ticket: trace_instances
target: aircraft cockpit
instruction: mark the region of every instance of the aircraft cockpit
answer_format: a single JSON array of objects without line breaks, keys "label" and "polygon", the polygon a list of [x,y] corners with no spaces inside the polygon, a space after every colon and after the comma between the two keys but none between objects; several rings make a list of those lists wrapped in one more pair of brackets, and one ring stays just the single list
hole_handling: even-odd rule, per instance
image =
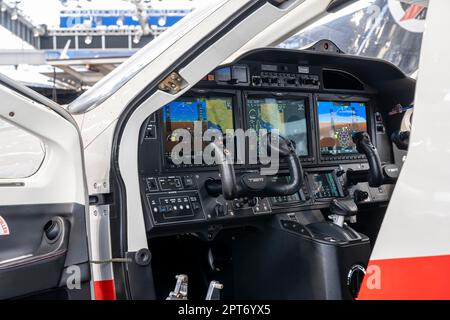
[{"label": "aircraft cockpit", "polygon": [[[396,132],[398,117],[388,115],[394,107],[400,105],[409,106],[414,96],[414,82],[391,64],[384,61],[311,50],[294,50],[267,48],[249,52],[234,63],[222,66],[210,73],[191,90],[149,116],[141,128],[139,153],[140,185],[148,240],[152,253],[152,264],[156,297],[163,299],[173,286],[174,274],[191,274],[191,295],[198,298],[206,291],[210,280],[215,279],[224,284],[222,297],[232,299],[290,299],[354,298],[358,291],[370,253],[400,170],[400,165],[394,156],[394,143],[390,136],[399,137],[405,133]],[[263,146],[261,131],[269,134],[276,131],[281,138],[276,152],[279,157],[276,171],[265,175],[260,172],[271,169],[265,157],[275,151],[270,144]],[[215,134],[222,136],[222,144],[215,143]],[[231,154],[234,161],[226,161]]]}]

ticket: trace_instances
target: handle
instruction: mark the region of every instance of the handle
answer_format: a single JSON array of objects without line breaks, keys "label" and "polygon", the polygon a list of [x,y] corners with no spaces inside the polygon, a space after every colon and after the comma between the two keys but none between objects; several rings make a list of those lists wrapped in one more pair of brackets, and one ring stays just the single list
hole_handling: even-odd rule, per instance
[{"label": "handle", "polygon": [[372,143],[369,135],[365,132],[357,132],[353,134],[353,140],[356,145],[357,151],[366,155],[366,157],[369,163],[369,170],[367,178],[370,187],[378,187],[382,185],[383,181],[383,175],[381,163],[376,147]]}]

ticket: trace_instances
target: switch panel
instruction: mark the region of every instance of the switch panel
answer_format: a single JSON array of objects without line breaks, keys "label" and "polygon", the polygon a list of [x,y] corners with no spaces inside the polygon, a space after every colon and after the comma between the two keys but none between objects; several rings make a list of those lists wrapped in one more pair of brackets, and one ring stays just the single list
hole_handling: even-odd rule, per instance
[{"label": "switch panel", "polygon": [[147,198],[155,225],[161,224],[165,224],[173,222],[204,220],[205,218],[199,196],[197,191],[193,191],[191,192],[162,193],[154,194],[147,194]]}]

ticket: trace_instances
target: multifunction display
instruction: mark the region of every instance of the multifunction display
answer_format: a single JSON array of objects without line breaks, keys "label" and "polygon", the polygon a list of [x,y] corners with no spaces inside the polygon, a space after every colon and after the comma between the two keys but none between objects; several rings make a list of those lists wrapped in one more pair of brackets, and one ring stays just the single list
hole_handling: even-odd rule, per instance
[{"label": "multifunction display", "polygon": [[308,144],[306,110],[306,104],[305,99],[291,99],[279,98],[257,97],[249,97],[247,101],[247,110],[249,127],[257,131],[264,129],[270,132],[274,129],[278,129],[280,135],[295,142],[296,147],[296,151],[299,156],[308,156]]},{"label": "multifunction display", "polygon": [[315,199],[324,199],[329,198],[340,197],[339,189],[333,172],[324,172],[322,173],[315,173],[310,175],[312,178],[312,192]]}]

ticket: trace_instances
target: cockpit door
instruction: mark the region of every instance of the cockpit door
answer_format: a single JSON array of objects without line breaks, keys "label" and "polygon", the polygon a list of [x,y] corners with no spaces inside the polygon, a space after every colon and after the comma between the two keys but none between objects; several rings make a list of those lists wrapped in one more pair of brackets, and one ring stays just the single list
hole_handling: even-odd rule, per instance
[{"label": "cockpit door", "polygon": [[0,86],[0,286],[0,299],[20,298],[55,299],[91,299],[90,274],[86,220],[87,199],[83,158],[83,151],[77,125],[69,114],[61,107],[55,104],[45,104],[2,82]]}]

